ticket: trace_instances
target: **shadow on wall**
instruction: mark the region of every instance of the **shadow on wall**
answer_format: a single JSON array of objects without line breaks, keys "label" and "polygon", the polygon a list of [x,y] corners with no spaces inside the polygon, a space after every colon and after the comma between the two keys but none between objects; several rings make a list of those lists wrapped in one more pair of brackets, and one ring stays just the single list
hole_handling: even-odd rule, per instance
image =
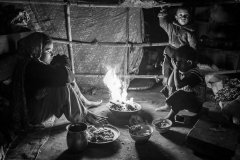
[{"label": "shadow on wall", "polygon": [[235,50],[240,48],[240,36],[239,29],[240,25],[239,22],[240,8],[238,5],[226,4],[224,5],[213,5],[209,7],[197,7],[195,13],[195,21],[198,28],[198,35],[199,41],[202,46],[221,49],[228,50]]},{"label": "shadow on wall", "polygon": [[161,74],[161,64],[163,60],[163,52],[165,47],[145,47],[144,49],[144,53],[141,64],[140,63],[139,71],[139,75],[156,74]]}]

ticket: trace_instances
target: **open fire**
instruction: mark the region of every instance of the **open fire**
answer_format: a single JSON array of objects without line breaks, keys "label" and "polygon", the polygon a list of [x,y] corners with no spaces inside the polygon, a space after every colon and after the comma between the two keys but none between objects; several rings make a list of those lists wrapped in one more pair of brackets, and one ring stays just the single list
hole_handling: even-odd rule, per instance
[{"label": "open fire", "polygon": [[133,111],[137,110],[133,101],[133,98],[130,98],[130,100],[127,100],[127,86],[125,82],[124,82],[117,76],[116,71],[115,69],[109,69],[105,76],[103,80],[105,85],[107,86],[110,91],[110,103],[112,103],[112,109],[120,111]]}]

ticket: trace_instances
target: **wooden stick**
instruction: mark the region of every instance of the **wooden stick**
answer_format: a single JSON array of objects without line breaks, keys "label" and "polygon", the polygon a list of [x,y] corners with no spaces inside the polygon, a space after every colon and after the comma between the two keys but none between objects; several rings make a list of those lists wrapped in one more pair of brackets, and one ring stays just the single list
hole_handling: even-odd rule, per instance
[{"label": "wooden stick", "polygon": [[204,71],[202,72],[206,75],[214,75],[225,74],[229,74],[240,73],[240,69],[236,69],[238,70],[231,70],[217,71]]},{"label": "wooden stick", "polygon": [[117,102],[113,102],[111,99],[109,102],[115,105],[117,105],[123,107],[124,107],[123,104]]},{"label": "wooden stick", "polygon": [[116,102],[111,101],[113,100],[108,101],[113,104],[118,105],[118,103]]},{"label": "wooden stick", "polygon": [[67,2],[52,1],[48,2],[50,1],[35,0],[34,1],[28,0],[0,0],[0,2],[13,3],[21,3],[26,4],[24,3],[31,4],[39,4],[54,5],[67,5]]},{"label": "wooden stick", "polygon": [[[21,3],[34,4],[38,4],[55,5],[66,5],[68,4],[77,6],[82,7],[90,7],[107,8],[124,8],[128,7],[135,8],[144,8],[144,5],[140,6],[140,5],[133,6],[135,5],[128,5],[128,6],[121,4],[94,4],[88,3],[88,4],[81,2],[70,2],[72,1],[67,2],[61,1],[63,2],[55,1],[50,1],[50,2],[46,0],[33,0],[35,1],[29,0],[0,0],[0,2],[11,3]],[[230,1],[225,1],[217,2],[219,1],[214,2],[208,1],[210,2],[200,2],[202,1],[197,2],[197,1],[192,3],[192,5],[197,6],[213,5],[216,4],[235,4],[240,3],[240,1],[232,0],[233,1],[228,0]],[[154,8],[168,6],[180,6],[184,3],[182,2],[178,2],[180,3],[162,3],[154,5],[151,7]],[[150,6],[146,7],[149,8],[149,7]]]},{"label": "wooden stick", "polygon": [[115,102],[111,100],[109,102],[115,105],[117,105],[123,107],[124,107],[123,104],[124,104],[131,105],[127,103],[126,103],[122,101],[123,102]]},{"label": "wooden stick", "polygon": [[[66,29],[67,29],[67,33],[68,41],[71,42],[72,40],[71,24],[70,15],[70,5],[67,5],[66,8],[66,12],[65,12],[67,24]],[[71,43],[69,43],[68,46],[68,54],[71,61],[71,68],[73,73],[75,73],[74,63],[73,48]]]},{"label": "wooden stick", "polygon": [[70,44],[70,43],[74,45],[90,45],[101,46],[118,47],[144,47],[161,46],[166,46],[170,43],[167,42],[155,43],[129,43],[127,44],[123,42],[98,42],[94,43],[90,42],[74,41],[70,42],[66,40],[62,39],[58,39],[52,38],[54,43],[57,43]]},{"label": "wooden stick", "polygon": [[[150,79],[162,79],[165,77],[162,75],[117,75],[120,77],[131,78],[135,78]],[[225,74],[229,74],[240,73],[240,69],[236,70],[232,70],[220,71],[202,71],[204,75],[214,75]],[[76,77],[83,77],[94,78],[98,77],[96,78],[102,78],[106,76],[104,75],[98,75],[82,74],[75,74]]]},{"label": "wooden stick", "polygon": [[[150,79],[162,79],[165,77],[162,75],[117,75],[122,78],[122,77],[125,78],[135,78]],[[81,77],[94,78],[102,78],[106,76],[104,75],[97,75],[83,74],[79,74],[75,73],[76,78],[77,77]]]},{"label": "wooden stick", "polygon": [[[125,36],[126,46],[128,46],[129,40],[129,8],[126,8],[126,22],[125,31],[126,29],[125,34]],[[126,47],[125,50],[126,50],[124,56],[124,75],[127,75],[128,73],[128,66],[129,56],[128,58],[129,54],[129,47]],[[124,81],[127,85],[127,80],[129,80],[125,77],[124,76]]]}]

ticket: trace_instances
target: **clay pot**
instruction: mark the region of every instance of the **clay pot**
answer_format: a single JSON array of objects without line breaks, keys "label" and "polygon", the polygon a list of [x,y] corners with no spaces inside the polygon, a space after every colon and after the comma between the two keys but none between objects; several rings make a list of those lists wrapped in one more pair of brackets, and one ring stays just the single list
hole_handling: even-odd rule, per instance
[{"label": "clay pot", "polygon": [[80,152],[84,150],[87,146],[88,145],[87,134],[87,125],[84,123],[72,123],[74,124],[69,124],[66,128],[68,132],[67,135],[67,145],[69,150],[73,152]]}]

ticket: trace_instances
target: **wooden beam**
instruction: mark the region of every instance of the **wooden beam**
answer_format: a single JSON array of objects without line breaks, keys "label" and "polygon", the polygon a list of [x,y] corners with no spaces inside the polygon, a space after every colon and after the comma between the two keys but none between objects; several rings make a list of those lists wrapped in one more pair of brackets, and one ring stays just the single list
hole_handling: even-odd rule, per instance
[{"label": "wooden beam", "polygon": [[214,75],[227,74],[231,74],[240,73],[240,69],[236,69],[238,70],[230,70],[216,71],[204,71],[202,72],[206,75]]},{"label": "wooden beam", "polygon": [[69,4],[67,2],[63,2],[62,0],[62,2],[58,1],[48,1],[44,0],[46,1],[42,0],[44,1],[40,0],[33,0],[35,1],[29,0],[0,0],[0,2],[11,3],[21,3],[26,4],[24,3],[31,4],[39,4],[54,5],[65,5]]},{"label": "wooden beam", "polygon": [[[69,1],[69,2],[60,1],[56,1],[38,0],[0,0],[0,2],[11,3],[22,3],[33,4],[37,4],[56,5],[70,5],[82,7],[89,7],[108,8],[127,8],[125,7],[134,8],[145,8],[142,6],[137,6],[131,5],[127,6],[120,4],[94,4],[88,3],[88,4],[81,2],[73,2]],[[235,4],[240,3],[240,1],[233,0],[225,1],[216,1],[211,2],[210,0],[206,2],[201,1],[189,2],[194,6],[204,6],[218,4]],[[152,6],[152,8],[162,7],[167,6],[180,6],[184,3],[183,2],[179,2],[177,3],[160,3]],[[149,8],[149,4],[148,7],[146,8]]]},{"label": "wooden beam", "polygon": [[[134,78],[149,79],[158,79],[156,78],[161,79],[162,79],[165,77],[162,75],[118,75],[118,77],[125,78]],[[75,73],[75,76],[78,77],[93,78],[103,78],[106,76],[104,75],[97,75],[83,74],[79,74]]]},{"label": "wooden beam", "polygon": [[[70,5],[67,5],[66,7],[66,11],[65,15],[66,13],[67,25],[67,32],[68,42],[72,42],[72,38],[71,27],[70,10]],[[69,43],[68,46],[68,51],[70,52],[68,52],[70,60],[71,60],[71,66],[72,64],[71,68],[73,73],[75,73],[74,62],[73,50],[72,43]]]},{"label": "wooden beam", "polygon": [[[129,8],[126,8],[126,25],[125,29],[126,29],[125,35],[126,39],[126,46],[128,46],[129,40]],[[126,47],[126,50],[124,56],[124,75],[127,75],[128,73],[128,66],[129,56],[128,58],[129,54],[129,50],[130,51],[129,47]],[[127,85],[127,80],[129,79],[124,79],[124,81]]]},{"label": "wooden beam", "polygon": [[90,45],[101,46],[118,47],[144,47],[161,46],[166,46],[170,43],[167,42],[155,43],[128,43],[126,46],[126,43],[120,42],[100,42],[94,43],[90,42],[74,41],[70,42],[66,40],[62,39],[54,39],[53,37],[53,42],[55,43],[70,44],[70,43],[74,45]]},{"label": "wooden beam", "polygon": [[[165,77],[162,75],[118,75],[119,77],[130,78],[134,78],[149,79],[162,79]],[[225,74],[229,74],[240,73],[240,69],[236,70],[232,70],[218,71],[206,71],[202,70],[202,71],[204,74],[205,75],[210,75]],[[80,73],[74,75],[77,77],[81,77],[94,78],[102,78],[106,75],[98,75],[82,74],[78,74]]]}]

